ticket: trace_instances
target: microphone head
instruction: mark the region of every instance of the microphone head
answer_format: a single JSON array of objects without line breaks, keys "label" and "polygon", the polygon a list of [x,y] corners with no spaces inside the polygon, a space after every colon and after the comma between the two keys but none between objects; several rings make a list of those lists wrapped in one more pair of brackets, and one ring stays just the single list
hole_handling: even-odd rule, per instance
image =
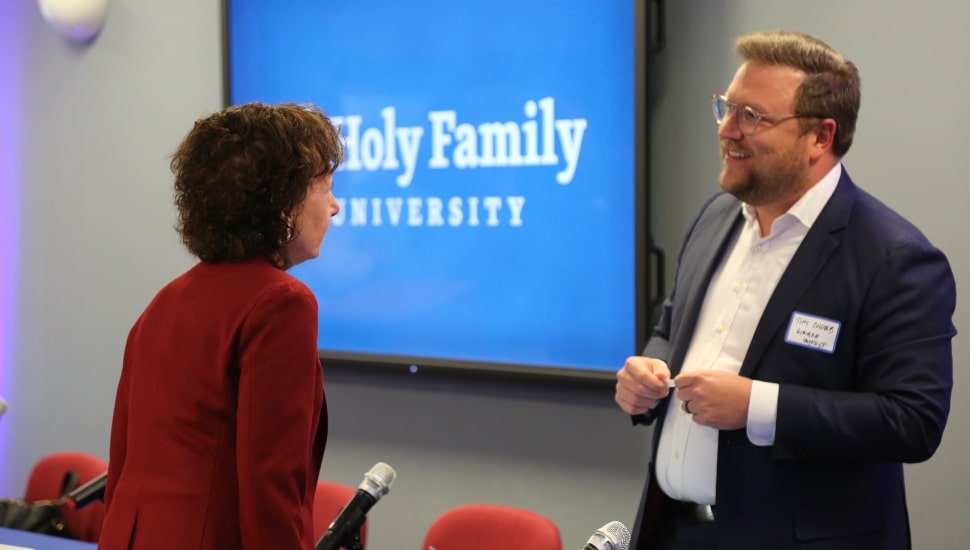
[{"label": "microphone head", "polygon": [[591,546],[598,550],[629,550],[631,536],[628,529],[620,521],[612,521],[596,531],[588,543],[587,548]]},{"label": "microphone head", "polygon": [[377,500],[387,493],[396,478],[396,472],[387,463],[379,462],[372,467],[365,475],[364,479],[358,488],[367,492]]},{"label": "microphone head", "polygon": [[8,406],[5,400],[1,397],[0,398],[0,418],[4,415],[7,410]]}]

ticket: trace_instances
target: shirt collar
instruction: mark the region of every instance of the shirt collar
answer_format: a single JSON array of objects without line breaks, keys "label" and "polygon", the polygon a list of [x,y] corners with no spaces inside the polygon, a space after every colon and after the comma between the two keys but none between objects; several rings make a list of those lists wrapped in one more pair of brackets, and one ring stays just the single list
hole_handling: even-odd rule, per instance
[{"label": "shirt collar", "polygon": [[[786,213],[774,221],[772,233],[774,235],[776,226],[781,221],[787,226],[793,222],[781,220],[799,220],[806,227],[811,227],[833,194],[841,177],[842,169],[842,163],[836,163],[830,171],[817,183],[811,187],[799,199]],[[742,213],[749,224],[757,219],[754,207],[746,203],[742,203]]]}]

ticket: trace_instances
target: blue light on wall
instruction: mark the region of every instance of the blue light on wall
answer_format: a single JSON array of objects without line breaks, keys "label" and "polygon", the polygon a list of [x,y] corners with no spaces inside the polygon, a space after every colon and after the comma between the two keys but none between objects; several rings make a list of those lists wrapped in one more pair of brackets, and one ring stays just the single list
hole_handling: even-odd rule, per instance
[{"label": "blue light on wall", "polygon": [[24,29],[29,27],[29,17],[36,17],[36,7],[28,1],[0,2],[0,393],[11,405],[6,419],[0,420],[0,488],[10,487],[3,457],[7,456],[7,427],[16,409],[16,396],[13,389],[14,347],[16,342],[17,280],[19,269],[19,220],[21,169],[20,137],[22,102],[22,80],[24,60]]}]

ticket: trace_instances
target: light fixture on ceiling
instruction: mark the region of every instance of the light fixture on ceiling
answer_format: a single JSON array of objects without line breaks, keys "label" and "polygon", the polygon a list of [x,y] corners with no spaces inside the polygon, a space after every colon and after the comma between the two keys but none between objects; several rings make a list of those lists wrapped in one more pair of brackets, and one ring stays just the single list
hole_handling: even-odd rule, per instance
[{"label": "light fixture on ceiling", "polygon": [[79,42],[90,42],[97,36],[105,20],[108,7],[108,0],[37,0],[41,13],[48,24],[61,34],[71,40]]}]

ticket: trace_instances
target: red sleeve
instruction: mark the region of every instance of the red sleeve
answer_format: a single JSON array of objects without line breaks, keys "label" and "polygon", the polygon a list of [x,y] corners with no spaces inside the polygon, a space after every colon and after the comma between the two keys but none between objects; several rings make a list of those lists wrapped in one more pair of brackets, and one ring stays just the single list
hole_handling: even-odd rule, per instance
[{"label": "red sleeve", "polygon": [[129,397],[129,345],[141,322],[137,322],[130,331],[125,350],[121,374],[115,397],[113,416],[111,426],[109,448],[109,465],[103,501],[107,510],[111,503],[118,480],[126,459]]},{"label": "red sleeve", "polygon": [[237,461],[238,465],[241,532],[244,548],[299,549],[312,537],[312,525],[306,525],[305,503],[313,497],[307,494],[308,480],[313,470],[313,443],[319,412],[316,403],[317,387],[321,381],[317,353],[317,304],[311,292],[300,283],[288,282],[275,285],[263,292],[244,322],[240,337]]}]

